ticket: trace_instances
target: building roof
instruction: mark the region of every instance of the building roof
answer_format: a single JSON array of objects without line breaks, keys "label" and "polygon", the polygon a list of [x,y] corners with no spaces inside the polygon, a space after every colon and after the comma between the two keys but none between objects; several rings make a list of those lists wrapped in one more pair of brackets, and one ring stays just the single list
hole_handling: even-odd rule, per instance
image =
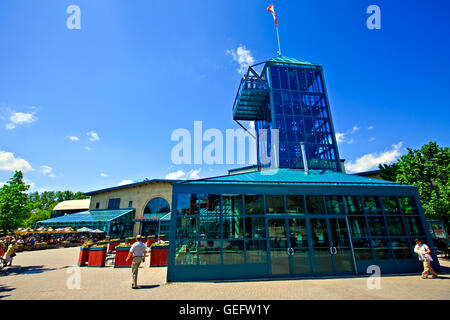
[{"label": "building roof", "polygon": [[194,180],[188,180],[178,183],[183,184],[262,184],[285,185],[356,185],[379,186],[406,186],[411,187],[410,185],[398,183],[371,178],[331,171],[319,170],[309,170],[309,174],[305,174],[304,170],[296,169],[289,169],[282,168],[278,169],[266,170],[230,175]]},{"label": "building roof", "polygon": [[71,214],[66,215],[45,220],[37,222],[40,224],[51,224],[58,223],[63,224],[89,222],[106,222],[111,221],[120,217],[135,210],[136,209],[130,208],[128,209],[106,210],[92,210],[84,211],[79,213]]},{"label": "building roof", "polygon": [[107,192],[124,188],[128,188],[157,182],[164,182],[175,183],[180,181],[181,180],[161,179],[145,179],[142,181],[140,181],[128,184],[102,189],[92,191],[84,193],[84,195],[89,195],[87,196],[93,195],[104,192]]},{"label": "building roof", "polygon": [[285,56],[279,56],[277,57],[269,60],[266,62],[282,63],[291,64],[310,65],[315,65],[315,64],[305,61],[301,61],[294,58],[290,58]]},{"label": "building roof", "polygon": [[80,200],[69,200],[63,201],[57,204],[53,209],[53,211],[58,210],[85,210],[89,209],[90,201],[90,199],[82,199]]}]

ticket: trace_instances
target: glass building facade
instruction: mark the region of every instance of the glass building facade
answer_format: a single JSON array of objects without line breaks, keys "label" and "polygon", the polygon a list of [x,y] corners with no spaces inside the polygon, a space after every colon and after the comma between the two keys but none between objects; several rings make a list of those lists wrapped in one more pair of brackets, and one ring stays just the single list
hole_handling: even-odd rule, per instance
[{"label": "glass building facade", "polygon": [[[413,251],[415,237],[423,239],[436,254],[429,234],[426,230],[423,210],[420,204],[417,187],[342,173],[322,68],[322,66],[281,56],[265,62],[261,72],[254,71],[258,65],[250,66],[246,75],[241,81],[233,107],[233,120],[255,121],[258,153],[258,170],[225,176],[173,183],[173,188],[167,281],[179,281],[290,277],[305,277],[329,275],[372,275],[371,267],[378,266],[382,274],[417,272],[422,268]],[[309,171],[304,171],[301,143],[304,144]],[[270,129],[278,129],[279,143],[272,136]],[[278,160],[279,167],[274,169],[267,159]],[[434,258],[433,267],[439,269],[438,261]]]}]

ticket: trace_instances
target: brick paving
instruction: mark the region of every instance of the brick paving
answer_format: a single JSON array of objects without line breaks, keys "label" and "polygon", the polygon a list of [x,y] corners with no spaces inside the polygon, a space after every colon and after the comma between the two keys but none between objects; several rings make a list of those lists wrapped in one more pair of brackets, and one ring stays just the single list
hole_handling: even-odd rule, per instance
[{"label": "brick paving", "polygon": [[77,263],[79,248],[62,248],[18,253],[14,261],[15,265],[2,270],[0,276],[0,299],[146,299],[191,299],[195,300],[216,299],[333,299],[450,299],[450,260],[440,259],[443,270],[440,278],[423,280],[418,275],[386,276],[381,278],[381,290],[369,290],[366,285],[367,281],[365,277],[321,279],[219,282],[165,283],[166,268],[148,268],[149,260],[139,269],[139,282],[141,289],[135,290],[131,289],[131,270],[127,268],[114,268],[110,266],[103,268],[95,268],[83,267],[79,269],[81,276],[80,289],[68,289],[67,284],[68,278],[74,275],[67,272]]}]

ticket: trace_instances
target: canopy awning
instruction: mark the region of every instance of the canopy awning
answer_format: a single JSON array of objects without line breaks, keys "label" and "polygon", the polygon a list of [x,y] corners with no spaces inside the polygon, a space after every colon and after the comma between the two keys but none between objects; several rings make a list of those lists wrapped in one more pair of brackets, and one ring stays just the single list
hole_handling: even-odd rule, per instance
[{"label": "canopy awning", "polygon": [[41,226],[48,226],[57,224],[61,226],[67,226],[73,224],[87,224],[87,225],[95,223],[104,222],[109,222],[114,220],[122,216],[134,211],[134,209],[118,209],[116,210],[91,210],[80,212],[81,213],[70,214],[41,221],[40,220],[37,224]]}]

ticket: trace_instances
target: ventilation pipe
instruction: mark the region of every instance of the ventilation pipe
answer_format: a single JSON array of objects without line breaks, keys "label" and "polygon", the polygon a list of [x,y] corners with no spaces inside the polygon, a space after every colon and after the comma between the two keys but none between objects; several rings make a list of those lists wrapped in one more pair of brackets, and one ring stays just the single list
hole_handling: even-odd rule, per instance
[{"label": "ventilation pipe", "polygon": [[306,153],[305,148],[304,142],[300,142],[301,149],[302,155],[302,157],[304,165],[305,174],[308,174],[309,168],[308,170],[308,165]]}]

